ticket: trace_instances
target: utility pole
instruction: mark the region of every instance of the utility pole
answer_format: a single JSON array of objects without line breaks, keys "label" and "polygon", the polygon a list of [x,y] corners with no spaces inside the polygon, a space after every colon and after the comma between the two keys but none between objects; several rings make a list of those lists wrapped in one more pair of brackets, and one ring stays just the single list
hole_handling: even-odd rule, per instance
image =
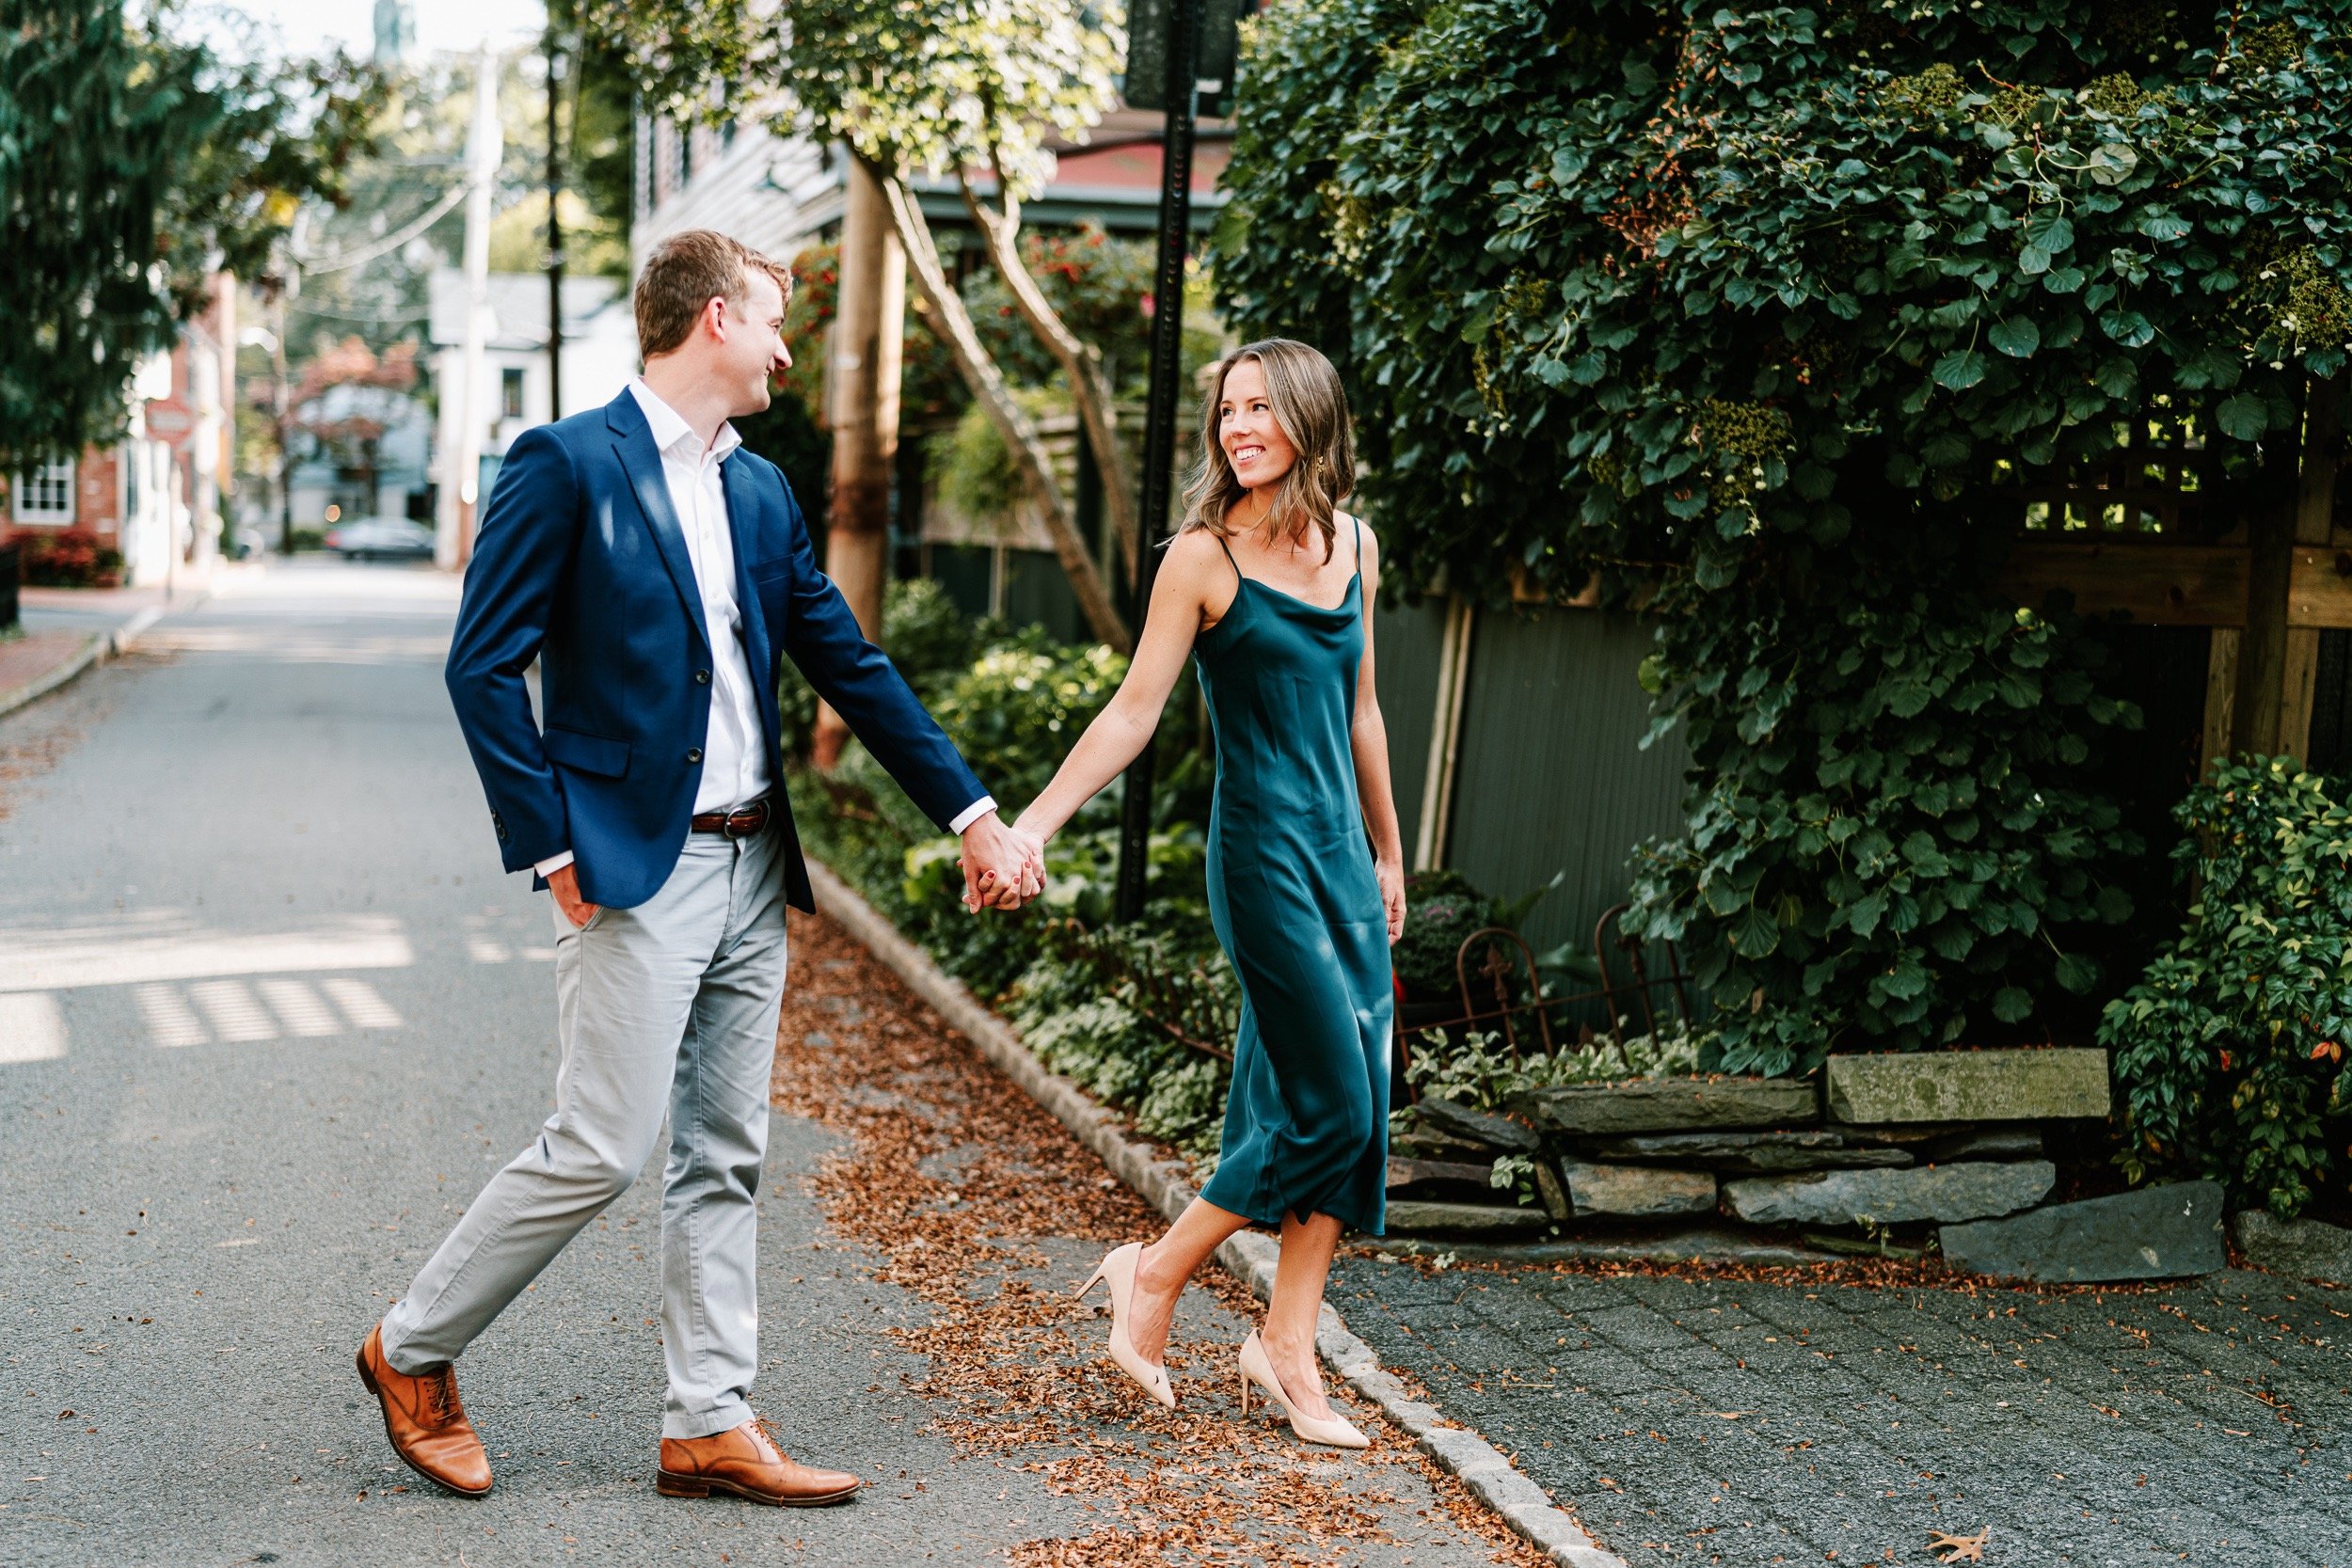
[{"label": "utility pole", "polygon": [[[833,444],[826,567],[869,641],[879,637],[887,568],[891,483],[898,443],[906,275],[904,255],[880,185],[858,159],[849,158],[838,264],[838,301],[828,346],[828,404]],[[830,769],[848,736],[847,726],[829,706],[820,705],[813,742],[813,761]]]},{"label": "utility pole", "polygon": [[554,8],[550,7],[545,40],[547,79],[547,157],[546,171],[548,242],[546,268],[549,284],[548,350],[550,420],[563,418],[562,376],[563,288],[565,261],[558,200],[563,183],[560,130],[560,73],[562,61]]},{"label": "utility pole", "polygon": [[[1144,460],[1136,589],[1138,626],[1148,615],[1161,537],[1170,510],[1177,406],[1181,394],[1182,325],[1190,214],[1190,187],[1201,38],[1202,0],[1169,0],[1162,105],[1166,115]],[[1149,835],[1155,779],[1156,730],[1127,771],[1122,804],[1120,846],[1115,886],[1115,920],[1126,924],[1140,918],[1145,903]]]},{"label": "utility pole", "polygon": [[436,562],[446,569],[461,567],[470,557],[478,496],[480,458],[487,412],[481,385],[488,325],[487,272],[493,186],[502,150],[498,103],[499,64],[486,39],[476,55],[473,110],[466,158],[468,190],[464,255],[468,307],[455,388],[442,388],[443,402],[453,409],[453,436],[443,456],[446,466],[437,524]]},{"label": "utility pole", "polygon": [[291,503],[290,404],[286,344],[289,296],[297,286],[298,273],[291,256],[281,256],[278,276],[270,291],[273,314],[271,349],[273,374],[272,408],[278,447],[277,487],[281,524],[280,553],[288,557],[294,555],[294,527]]}]

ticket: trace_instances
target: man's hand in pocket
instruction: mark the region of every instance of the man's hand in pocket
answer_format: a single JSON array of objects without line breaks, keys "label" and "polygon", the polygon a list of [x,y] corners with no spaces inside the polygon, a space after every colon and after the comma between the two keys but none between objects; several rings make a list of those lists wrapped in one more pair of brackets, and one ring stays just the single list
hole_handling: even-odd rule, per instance
[{"label": "man's hand in pocket", "polygon": [[586,902],[580,896],[576,862],[558,868],[548,876],[548,886],[564,915],[576,928],[583,927],[597,912],[599,906]]}]

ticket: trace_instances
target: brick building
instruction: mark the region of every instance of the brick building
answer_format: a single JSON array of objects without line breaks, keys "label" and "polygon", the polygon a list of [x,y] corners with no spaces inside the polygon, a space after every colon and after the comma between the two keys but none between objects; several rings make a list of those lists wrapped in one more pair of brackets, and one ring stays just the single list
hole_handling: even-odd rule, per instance
[{"label": "brick building", "polygon": [[74,456],[28,465],[9,477],[4,531],[10,535],[87,530],[123,557],[123,580],[131,585],[165,581],[174,561],[200,562],[217,550],[231,461],[234,340],[236,328],[234,278],[216,274],[206,309],[185,325],[171,351],[150,356],[133,375],[126,433],[115,443],[87,447]]}]

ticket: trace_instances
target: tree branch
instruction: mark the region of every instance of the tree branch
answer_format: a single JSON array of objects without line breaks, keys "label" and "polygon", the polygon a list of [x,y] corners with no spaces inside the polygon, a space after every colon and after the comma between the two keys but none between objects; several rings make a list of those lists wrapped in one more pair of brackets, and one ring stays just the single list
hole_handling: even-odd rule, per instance
[{"label": "tree branch", "polygon": [[917,287],[933,312],[965,382],[998,430],[1027,489],[1040,499],[1057,556],[1093,636],[1123,654],[1132,652],[1133,637],[1117,610],[1089,546],[1077,531],[1073,508],[1059,485],[1033,421],[1015,400],[977,333],[965,306],[946,277],[931,231],[910,190],[895,169],[851,148],[883,193]]},{"label": "tree branch", "polygon": [[1006,214],[993,213],[976,191],[966,171],[959,169],[959,181],[967,207],[985,240],[992,260],[1023,317],[1070,378],[1074,402],[1100,472],[1123,565],[1133,581],[1140,541],[1139,504],[1132,472],[1117,436],[1114,393],[1102,371],[1100,350],[1079,339],[1059,317],[1020,258],[1018,243],[1018,201],[1004,180],[1000,163],[995,173]]}]

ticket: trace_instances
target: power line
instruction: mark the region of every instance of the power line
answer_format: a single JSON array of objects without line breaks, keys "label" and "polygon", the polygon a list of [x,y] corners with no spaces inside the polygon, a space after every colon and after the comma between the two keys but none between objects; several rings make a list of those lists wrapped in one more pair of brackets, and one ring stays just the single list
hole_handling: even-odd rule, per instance
[{"label": "power line", "polygon": [[457,182],[422,214],[399,230],[354,253],[320,262],[312,262],[299,257],[295,258],[296,264],[304,273],[315,276],[347,270],[393,251],[422,233],[467,197],[474,182],[470,178]]}]

